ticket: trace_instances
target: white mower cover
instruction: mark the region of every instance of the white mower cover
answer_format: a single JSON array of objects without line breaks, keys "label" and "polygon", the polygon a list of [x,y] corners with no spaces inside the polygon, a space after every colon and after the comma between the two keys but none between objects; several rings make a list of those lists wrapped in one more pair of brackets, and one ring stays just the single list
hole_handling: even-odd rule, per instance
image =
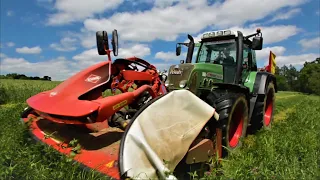
[{"label": "white mower cover", "polygon": [[[172,172],[188,151],[191,144],[195,139],[208,121],[214,116],[216,120],[220,117],[215,111],[215,109],[187,90],[177,90],[171,92],[160,98],[151,104],[138,115],[136,119],[132,119],[132,124],[128,127],[122,140],[122,147],[120,147],[120,170],[123,173],[127,172],[126,177],[134,179],[177,179],[173,176],[166,177],[164,171],[170,171]],[[166,166],[163,160],[167,162]],[[159,170],[159,174],[155,173]]]}]

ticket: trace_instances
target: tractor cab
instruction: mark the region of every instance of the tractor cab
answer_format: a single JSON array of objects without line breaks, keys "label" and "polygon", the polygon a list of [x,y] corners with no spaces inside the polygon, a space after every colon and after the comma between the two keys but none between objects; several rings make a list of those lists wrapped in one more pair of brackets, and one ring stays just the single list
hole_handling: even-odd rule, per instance
[{"label": "tractor cab", "polygon": [[[223,30],[204,33],[200,41],[196,43],[191,35],[187,35],[190,41],[187,43],[177,43],[176,50],[176,54],[178,57],[181,53],[181,46],[183,45],[187,47],[188,51],[185,63],[181,63],[178,65],[173,65],[170,67],[166,84],[169,90],[182,89],[188,89],[195,93],[199,90],[204,89],[210,89],[215,83],[234,84],[244,84],[248,79],[250,72],[258,70],[256,61],[255,50],[261,50],[263,41],[260,30],[259,28],[256,33],[245,37],[240,31]],[[194,63],[192,63],[193,52],[195,47],[198,47],[198,49]],[[255,36],[252,41],[248,38]]]}]

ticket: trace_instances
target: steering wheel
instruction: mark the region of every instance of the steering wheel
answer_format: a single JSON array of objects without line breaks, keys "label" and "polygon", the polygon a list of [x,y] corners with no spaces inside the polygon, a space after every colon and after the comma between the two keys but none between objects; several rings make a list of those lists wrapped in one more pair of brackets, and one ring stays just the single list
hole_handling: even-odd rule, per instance
[{"label": "steering wheel", "polygon": [[221,59],[223,62],[223,57],[220,56],[218,57],[214,60],[213,59],[213,64],[220,64]]}]

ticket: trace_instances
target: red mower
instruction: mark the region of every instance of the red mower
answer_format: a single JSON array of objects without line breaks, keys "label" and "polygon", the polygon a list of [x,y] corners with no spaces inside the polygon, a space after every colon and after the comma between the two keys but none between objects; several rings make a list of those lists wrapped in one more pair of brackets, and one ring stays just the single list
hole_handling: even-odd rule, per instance
[{"label": "red mower", "polygon": [[[98,55],[108,55],[108,60],[94,65],[83,70],[66,80],[51,90],[39,93],[31,97],[26,101],[29,107],[22,113],[22,120],[29,125],[30,131],[35,138],[63,153],[69,155],[75,160],[90,168],[97,170],[113,178],[119,178],[118,166],[117,165],[119,146],[120,140],[127,124],[135,113],[144,105],[149,101],[168,92],[164,84],[166,77],[159,74],[155,66],[142,59],[135,57],[115,59],[113,63],[110,56],[113,50],[114,57],[118,55],[118,37],[117,30],[112,31],[112,51],[109,48],[108,36],[106,31],[100,31],[96,32]],[[105,97],[102,94],[109,91],[109,96]],[[120,90],[121,94],[116,94],[116,90]]]}]

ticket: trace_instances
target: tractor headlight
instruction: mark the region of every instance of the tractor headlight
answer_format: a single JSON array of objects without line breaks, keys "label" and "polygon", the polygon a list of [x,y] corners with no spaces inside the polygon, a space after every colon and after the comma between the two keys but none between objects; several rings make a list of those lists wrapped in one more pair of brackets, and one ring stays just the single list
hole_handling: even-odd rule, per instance
[{"label": "tractor headlight", "polygon": [[168,87],[169,85],[169,80],[166,80],[165,82],[165,86]]},{"label": "tractor headlight", "polygon": [[219,36],[223,35],[223,31],[219,31],[215,34],[217,34],[217,36]]},{"label": "tractor headlight", "polygon": [[181,88],[185,88],[187,84],[187,80],[182,80],[181,82],[180,80],[179,87]]}]

